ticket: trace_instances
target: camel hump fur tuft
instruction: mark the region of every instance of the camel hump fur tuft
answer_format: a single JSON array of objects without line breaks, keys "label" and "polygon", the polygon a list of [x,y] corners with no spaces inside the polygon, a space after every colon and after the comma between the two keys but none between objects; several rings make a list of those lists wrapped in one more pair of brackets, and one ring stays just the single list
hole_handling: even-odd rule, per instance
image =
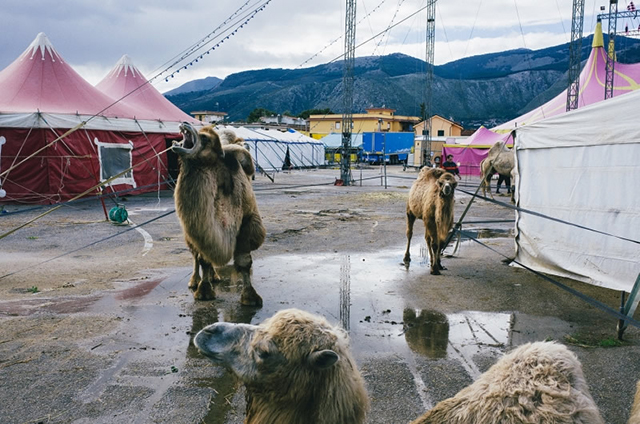
[{"label": "camel hump fur tuft", "polygon": [[431,270],[431,274],[438,275],[444,268],[441,263],[441,251],[446,247],[444,243],[453,225],[454,211],[454,194],[457,183],[453,174],[438,168],[422,168],[416,180],[411,187],[406,209],[407,225],[406,231],[407,237],[407,246],[404,258],[404,262],[407,267],[410,262],[410,245],[413,232],[413,227],[416,219],[422,219],[425,227],[425,239],[429,251]]},{"label": "camel hump fur tuft", "polygon": [[224,366],[233,372],[246,387],[246,424],[360,424],[364,422],[369,405],[365,384],[350,351],[348,334],[339,327],[331,325],[325,318],[296,309],[287,309],[278,312],[259,325],[239,324],[219,322],[206,327],[195,336],[194,343],[199,351],[215,363]]},{"label": "camel hump fur tuft", "polygon": [[[244,305],[261,306],[262,300],[251,286],[250,273],[252,263],[251,251],[260,247],[264,241],[266,234],[259,212],[250,177],[255,171],[250,153],[243,147],[237,144],[223,144],[219,135],[211,125],[197,131],[187,123],[180,127],[183,134],[183,143],[174,145],[173,150],[178,154],[180,161],[180,170],[174,194],[177,214],[184,232],[185,240],[193,255],[194,269],[189,285],[196,299],[207,300],[215,298],[213,286],[219,279],[214,267],[225,265],[233,258],[235,268],[242,277],[243,285],[241,300]],[[225,134],[225,140],[237,140],[228,130]],[[199,273],[202,268],[202,279]]]},{"label": "camel hump fur tuft", "polygon": [[591,396],[579,361],[576,355],[565,346],[554,342],[536,342],[522,345],[503,357],[473,383],[451,398],[442,401],[411,424],[437,424],[446,423],[469,424],[490,423],[494,424],[507,423],[533,424],[542,423],[605,424],[594,401]]}]

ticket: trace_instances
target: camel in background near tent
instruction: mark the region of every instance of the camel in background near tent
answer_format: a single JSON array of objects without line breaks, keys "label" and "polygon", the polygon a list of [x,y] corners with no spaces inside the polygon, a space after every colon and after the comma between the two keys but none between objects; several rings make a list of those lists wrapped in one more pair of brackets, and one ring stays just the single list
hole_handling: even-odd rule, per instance
[{"label": "camel in background near tent", "polygon": [[[515,184],[514,168],[515,170],[515,155],[514,150],[506,147],[506,141],[498,141],[490,149],[486,158],[480,162],[483,194],[485,198],[487,190],[493,200],[490,184],[491,177],[495,173],[511,178],[511,183]],[[510,189],[511,193],[511,201],[514,202],[514,192],[513,185]]]}]

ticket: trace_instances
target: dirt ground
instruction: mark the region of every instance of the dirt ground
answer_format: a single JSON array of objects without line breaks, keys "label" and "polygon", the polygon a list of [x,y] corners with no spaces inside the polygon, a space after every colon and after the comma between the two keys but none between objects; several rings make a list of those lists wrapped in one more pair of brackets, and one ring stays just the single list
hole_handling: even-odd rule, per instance
[{"label": "dirt ground", "polygon": [[[131,222],[119,226],[105,220],[105,210],[99,201],[76,202],[53,211],[0,240],[0,423],[84,423],[113,422],[242,423],[243,393],[234,378],[199,356],[189,339],[203,326],[219,320],[257,323],[281,308],[296,307],[325,315],[338,324],[340,307],[334,300],[339,285],[350,277],[352,294],[350,309],[352,345],[373,403],[369,423],[403,423],[416,418],[429,407],[466,386],[510,348],[529,341],[551,339],[567,344],[580,357],[593,395],[608,424],[626,423],[636,382],[640,377],[640,331],[629,327],[622,342],[616,341],[616,319],[521,268],[509,266],[505,258],[514,256],[513,211],[481,200],[473,202],[462,228],[474,232],[498,254],[468,240],[461,243],[459,251],[443,260],[448,269],[440,276],[430,276],[424,258],[423,226],[417,222],[412,245],[413,262],[409,269],[399,266],[405,246],[405,203],[416,172],[388,166],[386,189],[382,168],[353,169],[354,186],[334,187],[339,169],[279,172],[273,182],[259,174],[253,184],[267,231],[267,241],[254,255],[254,285],[266,302],[262,309],[240,307],[231,267],[221,270],[228,284],[221,286],[218,300],[194,303],[186,287],[192,265],[174,209],[171,191],[122,198]],[[415,340],[408,325],[426,314],[427,310],[449,318],[448,334],[443,341]],[[0,217],[0,234],[6,233],[51,210],[50,206],[6,205]],[[456,319],[469,320],[470,315],[483,326],[499,325],[490,343],[475,339],[456,346]],[[620,293],[564,279],[564,283],[616,309],[620,304]],[[456,195],[456,221],[471,198],[460,191]],[[466,177],[459,183],[462,190],[475,191],[478,178]],[[104,204],[107,211],[115,205],[111,199]],[[351,267],[345,277],[344,263]]]}]

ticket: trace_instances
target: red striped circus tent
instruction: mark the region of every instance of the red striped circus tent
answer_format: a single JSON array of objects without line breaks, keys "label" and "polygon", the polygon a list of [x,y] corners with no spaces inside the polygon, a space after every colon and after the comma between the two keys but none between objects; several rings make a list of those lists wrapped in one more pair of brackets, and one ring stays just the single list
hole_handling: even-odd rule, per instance
[{"label": "red striped circus tent", "polygon": [[[68,200],[82,194],[95,195],[101,191],[92,188],[111,179],[105,186],[107,191],[125,191],[132,194],[158,190],[169,177],[166,153],[157,155],[166,149],[170,141],[179,137],[178,125],[185,117],[166,113],[166,108],[157,106],[155,114],[150,102],[143,108],[133,97],[129,102],[121,101],[93,86],[79,75],[60,55],[44,33],[40,33],[24,52],[12,63],[0,72],[0,149],[0,203],[12,202],[50,204]],[[131,167],[133,168],[117,178],[110,179]]]}]

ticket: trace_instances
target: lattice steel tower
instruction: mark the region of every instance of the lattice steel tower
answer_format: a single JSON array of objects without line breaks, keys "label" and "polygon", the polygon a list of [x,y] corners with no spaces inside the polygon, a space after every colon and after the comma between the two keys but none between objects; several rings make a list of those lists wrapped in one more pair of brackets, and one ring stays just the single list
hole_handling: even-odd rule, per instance
[{"label": "lattice steel tower", "polygon": [[613,97],[614,77],[615,51],[615,36],[617,28],[618,7],[617,0],[610,0],[609,11],[608,40],[607,54],[605,70],[605,89],[604,98],[605,100]]},{"label": "lattice steel tower", "polygon": [[425,81],[423,119],[425,126],[423,132],[424,140],[421,151],[421,165],[430,165],[431,157],[432,124],[431,120],[432,110],[432,92],[433,79],[435,40],[435,10],[436,0],[428,0],[427,9],[426,45],[425,66]]},{"label": "lattice steel tower", "polygon": [[578,108],[580,71],[582,44],[584,9],[584,0],[574,0],[573,3],[571,40],[569,51],[569,65],[568,78],[569,84],[567,92],[567,99],[566,110],[570,111]]},{"label": "lattice steel tower", "polygon": [[341,167],[341,179],[344,185],[351,185],[351,180],[350,158],[351,146],[352,124],[353,92],[353,71],[355,59],[356,8],[356,0],[346,0],[345,39],[344,50],[343,95],[342,136]]}]

